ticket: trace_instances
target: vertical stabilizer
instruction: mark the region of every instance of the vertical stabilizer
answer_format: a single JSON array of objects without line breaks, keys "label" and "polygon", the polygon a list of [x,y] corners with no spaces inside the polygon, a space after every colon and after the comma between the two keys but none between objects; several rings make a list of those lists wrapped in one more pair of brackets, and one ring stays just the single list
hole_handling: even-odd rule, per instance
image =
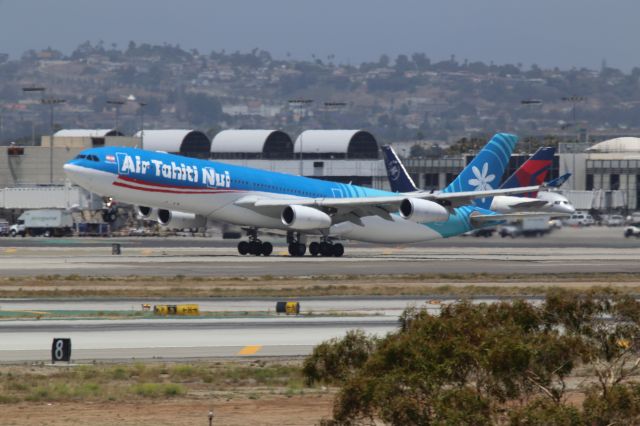
[{"label": "vertical stabilizer", "polygon": [[[508,166],[509,160],[518,139],[515,135],[504,133],[497,133],[492,138],[478,154],[463,170],[453,182],[444,189],[444,193],[490,190],[497,188],[499,185],[503,175]],[[474,205],[487,209],[491,206],[492,197],[475,200]]]},{"label": "vertical stabilizer", "polygon": [[391,189],[394,192],[411,192],[418,191],[418,189],[394,150],[390,145],[383,145],[382,149],[384,156],[385,165]]}]

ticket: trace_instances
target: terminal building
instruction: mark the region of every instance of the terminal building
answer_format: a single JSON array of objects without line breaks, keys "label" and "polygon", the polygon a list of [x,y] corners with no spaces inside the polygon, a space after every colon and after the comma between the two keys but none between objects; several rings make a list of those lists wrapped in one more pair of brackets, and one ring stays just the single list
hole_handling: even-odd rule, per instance
[{"label": "terminal building", "polygon": [[[21,188],[26,191],[47,186],[68,186],[61,166],[85,148],[111,146],[138,147],[193,157],[221,161],[243,166],[312,177],[384,189],[389,189],[386,171],[376,138],[367,130],[307,130],[293,138],[284,131],[276,129],[231,129],[221,131],[210,140],[205,133],[193,129],[145,130],[132,136],[123,135],[114,129],[64,129],[42,139],[41,146],[0,146],[0,188]],[[640,138],[623,137],[593,144],[560,144],[550,174],[551,179],[567,172],[574,174],[565,187],[566,194],[578,208],[589,209],[634,211],[640,209]],[[418,186],[424,189],[440,189],[446,186],[475,155],[470,153],[465,155],[409,159],[405,161],[406,168]],[[506,175],[511,173],[528,158],[528,154],[513,155]],[[26,192],[22,192],[20,197],[7,198],[24,200]],[[58,207],[60,202],[50,201],[50,207]],[[45,199],[55,198],[45,194]],[[41,197],[36,190],[34,197]]]}]

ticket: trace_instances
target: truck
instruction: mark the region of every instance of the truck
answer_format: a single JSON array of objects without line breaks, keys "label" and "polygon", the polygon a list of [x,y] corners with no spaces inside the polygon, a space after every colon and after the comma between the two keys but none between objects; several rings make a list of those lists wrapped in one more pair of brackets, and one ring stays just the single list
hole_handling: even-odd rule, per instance
[{"label": "truck", "polygon": [[511,223],[500,228],[500,235],[504,238],[508,236],[514,238],[518,236],[541,236],[551,232],[551,227],[549,223],[549,217],[545,216],[541,216],[539,217],[533,217],[525,218],[520,221]]},{"label": "truck", "polygon": [[10,226],[8,222],[4,219],[0,219],[0,236],[5,236],[9,235],[9,230]]},{"label": "truck", "polygon": [[25,236],[58,236],[71,235],[73,228],[73,219],[71,213],[65,210],[57,209],[39,209],[37,210],[28,210],[24,212],[18,217],[17,222],[10,227],[9,234],[13,237],[18,235]]}]

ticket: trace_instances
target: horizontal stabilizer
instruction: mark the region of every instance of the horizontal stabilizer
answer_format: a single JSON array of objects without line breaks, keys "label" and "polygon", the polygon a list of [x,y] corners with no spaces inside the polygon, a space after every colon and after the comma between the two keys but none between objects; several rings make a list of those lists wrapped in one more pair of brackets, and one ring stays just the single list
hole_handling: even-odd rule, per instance
[{"label": "horizontal stabilizer", "polygon": [[471,221],[480,224],[488,222],[513,221],[523,220],[529,218],[552,217],[567,217],[571,215],[567,214],[559,213],[537,212],[524,212],[522,213],[490,214],[483,214],[473,215],[470,217]]}]

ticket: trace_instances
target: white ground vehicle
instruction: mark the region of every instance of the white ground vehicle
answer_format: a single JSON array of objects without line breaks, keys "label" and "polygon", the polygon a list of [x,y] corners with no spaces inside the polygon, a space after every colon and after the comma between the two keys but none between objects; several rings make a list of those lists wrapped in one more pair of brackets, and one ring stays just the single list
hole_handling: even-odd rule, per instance
[{"label": "white ground vehicle", "polygon": [[18,217],[17,223],[11,226],[9,232],[12,237],[19,235],[26,236],[24,235],[36,236],[40,235],[47,236],[57,236],[68,235],[72,233],[73,223],[73,219],[70,213],[66,211],[57,209],[42,209],[40,210],[27,210]]},{"label": "white ground vehicle", "polygon": [[625,223],[625,218],[621,215],[609,215],[604,219],[603,224],[607,226],[623,226]]},{"label": "white ground vehicle", "polygon": [[549,217],[543,216],[545,217],[536,217],[526,218],[518,222],[511,223],[501,227],[500,234],[503,238],[509,236],[513,238],[521,235],[526,236],[541,236],[551,232],[551,226],[549,222]]},{"label": "white ground vehicle", "polygon": [[571,226],[590,226],[594,224],[594,219],[590,214],[582,212],[577,212],[573,214],[567,219],[566,218],[565,224]]},{"label": "white ground vehicle", "polygon": [[635,222],[637,223],[632,223],[625,228],[624,235],[626,237],[632,237],[630,236],[640,237],[640,222]]}]

